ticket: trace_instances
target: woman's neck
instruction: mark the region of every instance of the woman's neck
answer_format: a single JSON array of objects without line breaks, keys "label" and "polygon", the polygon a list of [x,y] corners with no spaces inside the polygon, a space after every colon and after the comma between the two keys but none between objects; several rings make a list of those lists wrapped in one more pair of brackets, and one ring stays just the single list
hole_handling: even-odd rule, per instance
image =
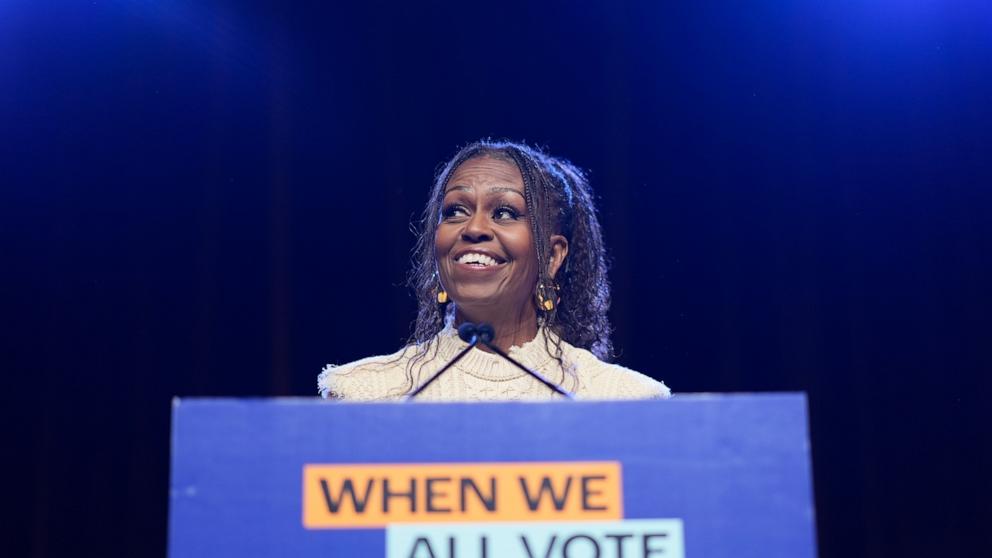
[{"label": "woman's neck", "polygon": [[[507,353],[512,346],[520,346],[532,340],[536,337],[538,330],[536,313],[532,307],[517,316],[500,313],[488,313],[467,311],[456,306],[455,319],[455,327],[465,322],[478,323],[486,323],[491,325],[495,332],[495,338],[492,344]],[[491,352],[489,348],[479,343],[479,348],[484,351]]]}]

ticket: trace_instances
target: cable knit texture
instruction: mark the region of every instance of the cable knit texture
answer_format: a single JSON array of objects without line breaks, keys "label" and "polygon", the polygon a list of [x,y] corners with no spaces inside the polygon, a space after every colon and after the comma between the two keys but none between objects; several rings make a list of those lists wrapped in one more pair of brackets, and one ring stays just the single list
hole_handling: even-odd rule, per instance
[{"label": "cable knit texture", "polygon": [[[340,366],[328,365],[318,376],[318,387],[322,397],[358,401],[383,401],[399,399],[410,390],[412,377],[414,386],[423,383],[467,345],[450,325],[439,333],[423,360],[411,362],[417,352],[417,346],[408,346],[394,354],[371,357]],[[546,349],[544,335],[540,331],[535,339],[509,350],[509,355],[583,399],[638,399],[670,397],[670,389],[662,383],[627,368],[602,362],[589,352],[561,341],[563,368]],[[561,398],[534,378],[497,355],[475,348],[422,392],[416,399],[424,401],[515,400],[544,400]]]}]

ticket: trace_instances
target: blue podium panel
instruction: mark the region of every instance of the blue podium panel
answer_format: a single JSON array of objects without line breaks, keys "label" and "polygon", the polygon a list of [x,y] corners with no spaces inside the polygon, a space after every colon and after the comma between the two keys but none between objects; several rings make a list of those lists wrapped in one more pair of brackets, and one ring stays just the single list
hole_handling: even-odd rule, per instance
[{"label": "blue podium panel", "polygon": [[816,555],[805,397],[801,394],[757,394],[753,395],[682,395],[667,401],[513,403],[345,403],[298,399],[253,400],[191,399],[174,400],[169,555],[173,557],[321,556],[381,556],[411,558],[593,557],[810,558]]}]

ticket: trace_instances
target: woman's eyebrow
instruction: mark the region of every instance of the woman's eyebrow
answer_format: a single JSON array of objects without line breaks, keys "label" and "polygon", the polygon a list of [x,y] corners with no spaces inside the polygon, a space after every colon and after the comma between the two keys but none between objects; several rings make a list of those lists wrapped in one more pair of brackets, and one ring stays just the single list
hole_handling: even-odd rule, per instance
[{"label": "woman's eyebrow", "polygon": [[[525,197],[522,191],[516,188],[508,186],[493,186],[488,191],[489,194],[496,194],[508,192],[516,193],[522,197]],[[455,185],[448,188],[445,192],[446,195],[454,191],[467,191],[471,192],[473,189],[468,186],[462,185]]]},{"label": "woman's eyebrow", "polygon": [[524,197],[523,192],[517,189],[512,187],[502,186],[495,186],[491,188],[487,191],[491,194],[498,193],[512,192]]}]

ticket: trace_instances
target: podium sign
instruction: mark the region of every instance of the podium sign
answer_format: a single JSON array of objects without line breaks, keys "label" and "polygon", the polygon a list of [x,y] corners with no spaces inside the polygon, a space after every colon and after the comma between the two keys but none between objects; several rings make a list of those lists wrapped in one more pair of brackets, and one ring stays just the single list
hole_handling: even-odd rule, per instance
[{"label": "podium sign", "polygon": [[170,557],[298,557],[565,558],[591,557],[812,558],[816,552],[805,399],[803,394],[756,394],[752,395],[683,395],[664,401],[513,403],[346,403],[299,399],[249,400],[219,399],[174,400],[169,549]]}]

